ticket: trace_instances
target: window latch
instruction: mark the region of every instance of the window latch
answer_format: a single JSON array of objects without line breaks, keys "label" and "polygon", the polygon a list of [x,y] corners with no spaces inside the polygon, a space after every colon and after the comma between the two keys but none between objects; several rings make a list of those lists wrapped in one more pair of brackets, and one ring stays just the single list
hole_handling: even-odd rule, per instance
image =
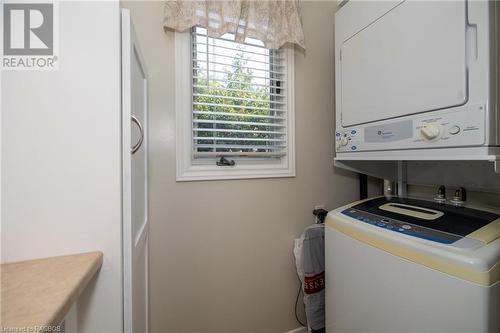
[{"label": "window latch", "polygon": [[223,156],[221,156],[220,161],[219,159],[216,163],[217,166],[234,166],[236,164],[234,160],[229,160],[227,159]]}]

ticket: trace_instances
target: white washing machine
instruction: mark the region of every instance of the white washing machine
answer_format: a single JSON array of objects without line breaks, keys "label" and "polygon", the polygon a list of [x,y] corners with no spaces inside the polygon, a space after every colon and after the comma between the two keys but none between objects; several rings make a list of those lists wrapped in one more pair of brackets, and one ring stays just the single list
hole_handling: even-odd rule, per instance
[{"label": "white washing machine", "polygon": [[379,197],[354,203],[330,212],[326,220],[326,332],[387,333],[425,332],[446,333],[466,332],[470,333],[489,332],[500,333],[500,214],[465,208],[459,208],[421,200],[392,197]]}]

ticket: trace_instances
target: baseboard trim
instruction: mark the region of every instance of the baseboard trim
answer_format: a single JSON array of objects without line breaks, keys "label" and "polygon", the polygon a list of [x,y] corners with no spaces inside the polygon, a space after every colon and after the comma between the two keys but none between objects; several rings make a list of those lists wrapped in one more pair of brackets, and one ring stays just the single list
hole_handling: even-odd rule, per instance
[{"label": "baseboard trim", "polygon": [[308,331],[306,327],[301,327],[294,329],[287,332],[284,333],[307,333]]}]

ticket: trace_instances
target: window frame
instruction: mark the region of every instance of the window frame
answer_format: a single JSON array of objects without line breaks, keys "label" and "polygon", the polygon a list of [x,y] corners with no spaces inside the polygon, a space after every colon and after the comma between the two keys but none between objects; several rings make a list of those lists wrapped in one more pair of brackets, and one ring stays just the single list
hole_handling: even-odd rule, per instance
[{"label": "window frame", "polygon": [[257,158],[232,156],[227,158],[237,161],[235,166],[216,166],[215,162],[217,158],[195,159],[193,155],[192,104],[192,91],[193,87],[192,70],[191,29],[188,32],[175,32],[175,67],[174,71],[175,87],[176,139],[176,181],[183,181],[238,179],[263,178],[295,177],[295,140],[294,61],[294,51],[292,47],[285,48],[285,53],[286,76],[285,83],[287,119],[286,124],[286,154],[278,158]]}]

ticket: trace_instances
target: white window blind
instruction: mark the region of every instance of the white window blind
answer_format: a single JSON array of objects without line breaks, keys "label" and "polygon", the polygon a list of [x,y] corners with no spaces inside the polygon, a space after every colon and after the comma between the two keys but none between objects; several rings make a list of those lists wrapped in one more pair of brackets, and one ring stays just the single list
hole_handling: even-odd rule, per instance
[{"label": "white window blind", "polygon": [[205,28],[193,28],[191,35],[192,47],[192,109],[193,153],[194,158],[202,158],[224,156],[239,156],[277,158],[286,155],[287,147],[287,104],[285,87],[286,65],[285,52],[281,50],[273,50],[265,48],[260,41],[247,38],[244,44],[234,42],[234,35],[227,34],[219,38],[207,37]]}]

